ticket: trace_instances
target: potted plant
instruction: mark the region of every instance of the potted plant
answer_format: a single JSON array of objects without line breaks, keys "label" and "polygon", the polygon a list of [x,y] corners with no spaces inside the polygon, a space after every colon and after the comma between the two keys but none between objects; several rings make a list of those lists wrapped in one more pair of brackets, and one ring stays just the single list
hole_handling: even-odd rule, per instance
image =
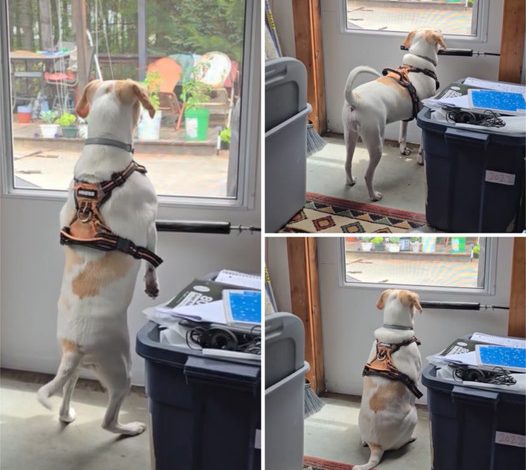
[{"label": "potted plant", "polygon": [[45,124],[40,124],[40,130],[43,138],[55,138],[58,131],[59,126],[55,122],[59,114],[55,111],[50,110],[44,111],[40,113],[40,117]]},{"label": "potted plant", "polygon": [[411,237],[410,241],[411,249],[413,253],[418,253],[420,250],[421,246],[421,242],[419,237]]},{"label": "potted plant", "polygon": [[384,237],[377,236],[379,237],[373,237],[371,241],[374,246],[374,251],[383,251],[384,249],[384,241],[385,241]]},{"label": "potted plant", "polygon": [[221,130],[219,134],[220,144],[220,149],[223,150],[228,150],[230,146],[231,134],[231,130],[230,128],[226,128],[222,130]]},{"label": "potted plant", "polygon": [[78,127],[75,125],[76,121],[76,116],[68,112],[64,112],[55,122],[61,127],[63,137],[68,138],[76,138],[78,134]]},{"label": "potted plant", "polygon": [[373,244],[370,237],[364,237],[362,238],[361,239],[361,243],[360,248],[361,246],[361,251],[369,252],[372,250],[373,246]]},{"label": "potted plant", "polygon": [[187,140],[200,141],[207,141],[209,114],[209,110],[201,106],[210,100],[211,91],[211,87],[202,82],[197,79],[197,70],[194,66],[189,76],[183,83],[181,97],[183,104],[185,124],[185,136]]},{"label": "potted plant", "polygon": [[398,237],[389,237],[385,245],[388,252],[392,253],[396,253],[400,252],[400,238]]},{"label": "potted plant", "polygon": [[474,259],[478,259],[480,256],[480,243],[479,245],[478,243],[474,245],[471,251],[471,258]]},{"label": "potted plant", "polygon": [[159,140],[161,124],[162,113],[159,109],[160,103],[160,85],[161,77],[159,71],[151,71],[146,74],[145,79],[143,83],[146,87],[148,91],[148,96],[151,103],[156,112],[153,118],[151,118],[147,111],[143,108],[138,126],[138,140]]}]

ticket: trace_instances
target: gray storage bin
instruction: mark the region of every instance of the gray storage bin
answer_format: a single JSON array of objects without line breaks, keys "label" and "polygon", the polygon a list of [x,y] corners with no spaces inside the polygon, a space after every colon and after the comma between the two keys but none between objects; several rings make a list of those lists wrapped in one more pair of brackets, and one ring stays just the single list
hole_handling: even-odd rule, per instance
[{"label": "gray storage bin", "polygon": [[311,109],[307,102],[307,77],[304,65],[296,59],[284,58],[267,62],[265,73],[265,101],[266,105],[265,120],[265,175],[266,184],[265,201],[266,207],[265,226],[266,232],[276,232],[292,218],[305,205],[306,179],[306,136],[307,116]]},{"label": "gray storage bin", "polygon": [[266,410],[265,417],[265,444],[266,468],[273,470],[301,470],[303,463],[304,412],[305,374],[310,367],[304,360],[304,327],[302,321],[296,316],[289,313],[275,313],[266,317],[265,338],[265,352],[266,356],[265,379],[266,386],[265,395]]}]

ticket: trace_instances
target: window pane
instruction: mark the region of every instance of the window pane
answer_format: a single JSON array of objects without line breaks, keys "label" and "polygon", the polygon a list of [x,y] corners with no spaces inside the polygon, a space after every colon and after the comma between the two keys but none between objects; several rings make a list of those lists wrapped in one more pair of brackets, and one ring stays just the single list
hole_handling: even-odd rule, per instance
[{"label": "window pane", "polygon": [[[237,198],[239,155],[239,134],[245,25],[245,0],[144,0],[124,2],[117,0],[85,0],[87,20],[82,25],[82,16],[71,2],[48,0],[11,0],[9,4],[15,184],[16,188],[68,189],[74,166],[83,146],[86,123],[75,118],[74,106],[81,90],[81,82],[101,77],[105,80],[130,78],[148,83],[152,102],[159,108],[153,120],[144,113],[135,134],[135,159],[146,167],[158,194],[194,197]],[[67,113],[72,114],[72,129],[56,126],[55,119]],[[79,64],[84,51],[88,65],[85,74]],[[81,24],[85,35],[76,34],[76,24]],[[60,122],[66,127],[68,117]],[[52,124],[46,128],[46,118]]]},{"label": "window pane", "polygon": [[392,0],[388,1],[380,0],[347,0],[347,28],[354,29],[407,32],[417,29],[433,28],[445,34],[471,36],[476,36],[476,18],[477,0]]},{"label": "window pane", "polygon": [[465,288],[482,288],[484,284],[484,263],[481,259],[485,252],[485,240],[474,237],[348,237],[345,242],[345,261],[346,283],[373,283],[402,285]]}]

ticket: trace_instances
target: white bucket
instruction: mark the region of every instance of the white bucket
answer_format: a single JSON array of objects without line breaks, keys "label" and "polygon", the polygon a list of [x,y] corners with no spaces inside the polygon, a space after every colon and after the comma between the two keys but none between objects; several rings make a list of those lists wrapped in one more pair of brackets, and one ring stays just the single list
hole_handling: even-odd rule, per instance
[{"label": "white bucket", "polygon": [[147,112],[143,110],[141,114],[140,121],[138,125],[138,140],[159,140],[160,136],[160,132],[162,112],[158,110],[152,119]]},{"label": "white bucket", "polygon": [[58,131],[59,126],[56,124],[42,124],[40,125],[40,129],[42,136],[42,138],[55,138],[56,135]]}]

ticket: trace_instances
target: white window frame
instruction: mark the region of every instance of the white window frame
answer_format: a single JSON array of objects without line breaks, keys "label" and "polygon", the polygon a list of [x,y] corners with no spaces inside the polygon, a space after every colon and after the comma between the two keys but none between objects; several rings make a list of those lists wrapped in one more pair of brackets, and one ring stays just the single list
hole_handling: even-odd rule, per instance
[{"label": "white window frame", "polygon": [[[339,264],[339,283],[340,287],[350,288],[371,289],[416,289],[421,293],[473,295],[492,296],[496,295],[497,281],[496,275],[497,269],[498,238],[494,237],[484,237],[485,241],[485,249],[480,251],[484,252],[484,256],[479,259],[479,276],[481,268],[483,268],[484,276],[483,286],[475,288],[444,286],[433,286],[401,284],[361,282],[351,282],[347,281],[346,272],[345,246],[345,238],[342,238],[338,247]],[[479,236],[477,235],[463,234],[457,236]]]},{"label": "white window frame", "polygon": [[[260,26],[260,10],[254,0],[245,0],[245,21],[242,74],[240,131],[237,197],[168,196],[158,196],[159,207],[168,209],[173,207],[235,210],[243,211],[255,209],[259,199],[257,195],[259,168],[260,108],[260,82],[261,70],[260,38],[258,33]],[[1,194],[5,197],[58,201],[65,201],[67,197],[67,190],[14,188],[14,156],[11,105],[8,12],[7,2],[1,0],[0,5],[0,131],[3,136],[0,140],[0,178]]]},{"label": "white window frame", "polygon": [[[477,8],[473,10],[473,14],[476,15],[477,29],[477,35],[472,36],[449,34],[444,35],[445,40],[454,40],[456,45],[457,42],[466,47],[470,48],[476,45],[487,43],[489,16],[489,0],[478,0],[477,4]],[[378,35],[386,37],[399,37],[403,39],[407,36],[407,32],[388,31],[384,31],[361,29],[352,29],[347,26],[347,4],[346,0],[340,0],[340,30],[342,34],[373,35]]]}]

